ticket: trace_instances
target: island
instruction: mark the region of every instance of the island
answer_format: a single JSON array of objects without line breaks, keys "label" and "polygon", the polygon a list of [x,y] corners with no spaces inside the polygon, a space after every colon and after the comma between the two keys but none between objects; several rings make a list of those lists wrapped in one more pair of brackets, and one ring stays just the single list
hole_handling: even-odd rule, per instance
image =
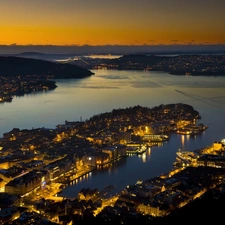
[{"label": "island", "polygon": [[12,101],[14,95],[21,95],[28,94],[32,92],[54,90],[57,86],[55,80],[58,79],[80,79],[94,75],[90,70],[85,69],[78,66],[65,63],[53,62],[45,60],[28,58],[17,57],[13,56],[0,56],[0,102],[8,102]]}]

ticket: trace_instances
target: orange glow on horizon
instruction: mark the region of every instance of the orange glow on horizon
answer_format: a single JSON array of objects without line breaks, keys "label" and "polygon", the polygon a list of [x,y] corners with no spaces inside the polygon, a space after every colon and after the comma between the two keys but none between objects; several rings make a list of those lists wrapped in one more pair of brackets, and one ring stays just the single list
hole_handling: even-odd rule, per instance
[{"label": "orange glow on horizon", "polygon": [[3,36],[1,34],[0,45],[9,45],[13,44],[20,45],[79,45],[91,45],[95,46],[104,45],[164,45],[201,44],[225,44],[223,35],[217,36],[215,39],[215,35],[211,34],[207,36],[203,33],[199,34],[195,34],[194,40],[192,34],[180,33],[174,36],[174,33],[166,33],[166,31],[153,31],[139,30],[135,31],[130,29],[125,31],[118,29],[105,29],[81,28],[77,29],[65,28],[39,28],[21,27],[20,29],[16,27],[14,28],[3,27],[2,30]]},{"label": "orange glow on horizon", "polygon": [[9,45],[13,44],[20,45],[91,45],[95,46],[104,45],[159,45],[204,44],[225,44],[225,33],[224,28],[225,15],[223,10],[225,7],[225,1],[218,2],[211,0],[205,0],[204,7],[198,2],[193,1],[189,2],[183,0],[171,2],[162,0],[143,0],[139,2],[135,0],[125,0],[121,2],[108,0],[106,5],[103,0],[89,0],[79,2],[70,0],[50,0],[46,1],[42,0],[34,1],[22,0],[18,1],[8,0],[1,3],[0,16],[1,35],[0,36],[0,45]]}]

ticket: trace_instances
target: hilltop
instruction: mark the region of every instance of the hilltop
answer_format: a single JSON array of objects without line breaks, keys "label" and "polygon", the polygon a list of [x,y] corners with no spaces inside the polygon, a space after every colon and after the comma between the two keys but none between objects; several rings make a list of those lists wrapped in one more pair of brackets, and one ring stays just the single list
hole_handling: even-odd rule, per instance
[{"label": "hilltop", "polygon": [[54,62],[47,61],[39,59],[27,58],[12,56],[0,56],[0,76],[7,77],[21,76],[32,75],[45,76],[50,75],[54,79],[59,79],[78,78],[82,78],[87,77],[93,75],[93,73],[87,69],[82,68],[76,65]]}]

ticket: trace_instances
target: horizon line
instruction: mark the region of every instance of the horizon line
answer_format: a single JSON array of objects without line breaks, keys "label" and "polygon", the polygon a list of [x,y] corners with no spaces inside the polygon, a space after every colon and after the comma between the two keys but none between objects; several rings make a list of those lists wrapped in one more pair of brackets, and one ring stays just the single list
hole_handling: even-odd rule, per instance
[{"label": "horizon line", "polygon": [[175,43],[171,44],[135,44],[109,44],[95,45],[85,44],[81,45],[77,44],[64,44],[66,45],[60,44],[61,45],[55,44],[18,44],[14,43],[12,44],[0,44],[0,47],[21,47],[38,46],[57,47],[103,47],[107,46],[124,47],[155,47],[160,46],[158,47],[169,46],[225,46],[225,43],[195,43],[177,44],[179,43],[173,44]]},{"label": "horizon line", "polygon": [[16,54],[26,52],[35,52],[47,54],[118,54],[122,55],[127,54],[138,54],[149,53],[147,54],[153,53],[157,54],[162,53],[174,53],[172,54],[181,53],[194,53],[199,52],[204,53],[208,52],[213,53],[225,52],[225,44],[177,44],[171,45],[173,44],[163,45],[165,44],[157,45],[86,45],[32,45],[34,44],[24,45],[11,44],[9,45],[0,45],[0,55],[5,54]]}]

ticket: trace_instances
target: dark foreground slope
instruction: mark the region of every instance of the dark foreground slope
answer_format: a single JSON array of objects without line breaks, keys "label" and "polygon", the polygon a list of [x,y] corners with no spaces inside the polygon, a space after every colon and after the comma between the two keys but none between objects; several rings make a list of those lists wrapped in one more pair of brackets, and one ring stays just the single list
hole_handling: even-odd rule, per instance
[{"label": "dark foreground slope", "polygon": [[95,217],[91,215],[79,218],[80,217],[73,217],[74,224],[80,225],[89,224],[93,224],[112,225],[116,224],[131,225],[137,224],[148,225],[158,225],[171,224],[176,225],[185,224],[204,224],[213,223],[217,224],[222,223],[219,221],[223,221],[222,224],[224,223],[224,210],[225,194],[217,190],[214,189],[206,193],[201,199],[199,198],[187,205],[169,215],[165,217],[153,217],[146,215],[137,214],[133,214],[128,212],[125,212],[119,215],[113,215],[99,214]]},{"label": "dark foreground slope", "polygon": [[25,58],[9,56],[0,56],[0,76],[8,77],[28,75],[36,75],[43,76],[50,75],[54,78],[56,79],[77,78],[81,78],[93,75],[94,74],[90,71],[86,69],[79,67],[75,65],[67,64],[63,63],[65,64],[54,62],[46,61],[38,59]]}]

